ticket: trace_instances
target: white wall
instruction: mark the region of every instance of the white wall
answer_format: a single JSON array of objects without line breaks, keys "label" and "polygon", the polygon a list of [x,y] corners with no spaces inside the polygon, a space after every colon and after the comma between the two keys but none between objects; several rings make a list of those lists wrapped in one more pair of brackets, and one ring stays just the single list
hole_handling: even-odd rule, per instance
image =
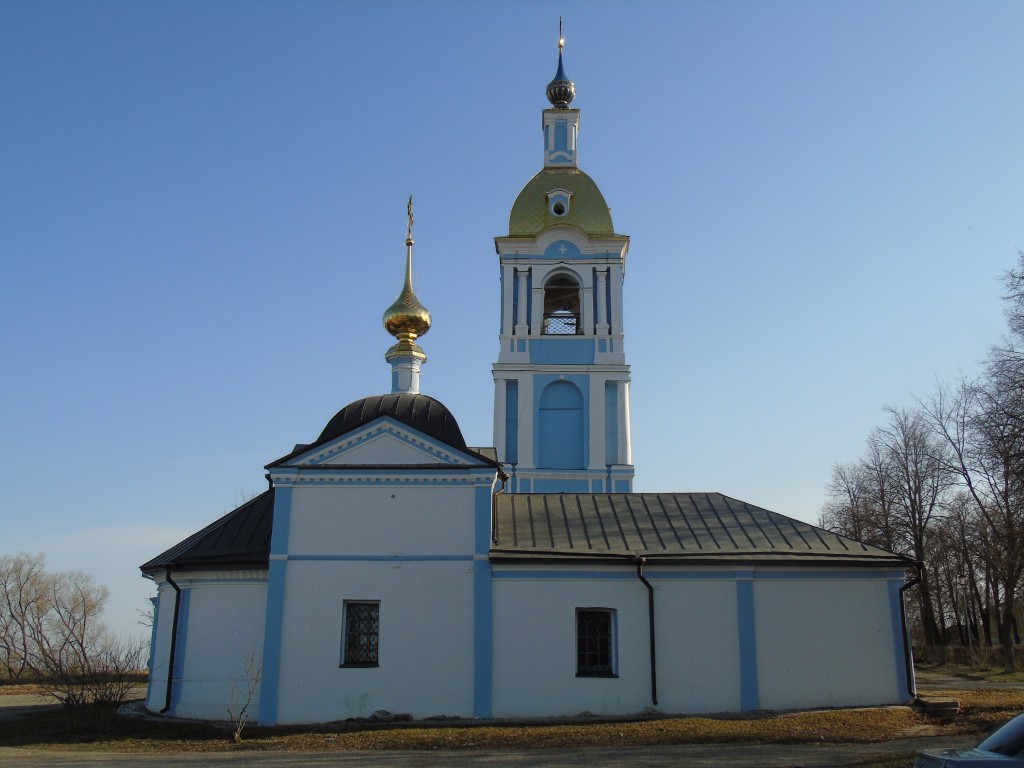
[{"label": "white wall", "polygon": [[891,704],[899,703],[899,680],[893,639],[892,616],[887,582],[883,580],[817,578],[804,580],[762,578],[754,582],[757,641],[758,685],[762,709],[776,709]]},{"label": "white wall", "polygon": [[647,577],[655,587],[659,709],[665,712],[699,713],[733,711],[740,710],[740,678],[736,583],[732,578],[722,578],[709,574],[699,579],[657,579],[657,573],[649,569]]},{"label": "white wall", "polygon": [[[277,723],[325,722],[353,717],[364,717],[379,709],[421,717],[448,715],[473,716],[473,562],[469,561],[409,561],[377,562],[289,561],[287,565]],[[380,600],[379,666],[374,668],[341,668],[344,600]]]},{"label": "white wall", "polygon": [[[173,577],[188,599],[187,612],[179,615],[179,636],[176,652],[182,670],[179,694],[174,696],[171,714],[180,717],[226,720],[233,695],[236,701],[246,696],[248,671],[245,664],[250,656],[261,664],[266,600],[266,572],[214,574],[208,572],[194,575],[178,574]],[[157,641],[154,647],[154,671],[147,707],[157,712],[164,707],[175,594],[169,584],[162,582],[159,589],[160,608],[158,616]],[[258,693],[250,709],[256,711],[258,704]]]},{"label": "white wall", "polygon": [[[494,716],[532,716],[571,715],[586,711],[596,714],[638,712],[650,705],[650,681],[648,651],[647,591],[637,579],[607,580],[559,578],[555,579],[499,579],[494,582],[494,662],[492,711]],[[575,611],[577,607],[607,608],[616,610],[618,678],[576,677],[576,636]]]},{"label": "white wall", "polygon": [[[604,579],[573,577],[567,567],[550,567],[543,575],[526,567],[496,566],[494,588],[494,682],[493,711],[496,716],[571,715],[585,710],[598,714],[636,714],[651,705],[647,591],[629,567],[605,568],[604,573],[634,574],[632,578]],[[901,647],[894,647],[893,608],[886,574],[873,578],[825,570],[808,571],[754,570],[754,637],[743,639],[753,650],[760,709],[780,709],[889,704],[899,703]],[[655,587],[658,710],[668,713],[738,712],[743,707],[738,597],[735,575],[728,571],[648,567],[646,575]],[[599,607],[617,610],[618,636],[618,678],[576,678],[575,608]]]},{"label": "white wall", "polygon": [[385,484],[380,486],[337,486],[295,487],[292,492],[290,532],[288,542],[289,555],[382,555],[399,554],[438,555],[473,552],[475,524],[475,488],[468,486],[455,487]]}]

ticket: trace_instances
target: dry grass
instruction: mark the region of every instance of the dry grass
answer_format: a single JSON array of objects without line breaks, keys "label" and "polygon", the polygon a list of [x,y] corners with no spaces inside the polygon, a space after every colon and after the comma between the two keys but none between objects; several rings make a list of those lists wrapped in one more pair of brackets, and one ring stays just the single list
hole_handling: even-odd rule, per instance
[{"label": "dry grass", "polygon": [[12,746],[29,745],[43,748],[143,752],[226,751],[236,749],[265,750],[359,750],[518,749],[710,743],[865,743],[890,740],[910,727],[927,722],[924,717],[904,707],[813,712],[743,718],[729,717],[680,717],[608,722],[596,720],[587,722],[475,724],[471,721],[433,725],[410,723],[389,725],[349,724],[299,728],[249,728],[241,745],[232,745],[229,729],[213,725],[116,717],[106,721],[100,729],[85,733],[70,728],[62,711],[51,711],[0,726],[0,744]]},{"label": "dry grass", "polygon": [[985,681],[996,685],[1000,683],[1015,682],[1024,682],[1024,671],[1009,673],[1004,672],[1001,665],[995,666],[982,667],[951,663],[942,664],[916,663],[915,667],[926,671],[973,680]]},{"label": "dry grass", "polygon": [[[678,717],[612,721],[592,719],[563,722],[511,722],[479,724],[473,721],[418,722],[389,724],[339,723],[316,727],[249,728],[241,745],[232,744],[230,729],[216,725],[114,716],[87,733],[72,729],[62,711],[48,711],[8,724],[0,724],[0,745],[31,746],[45,749],[159,753],[249,750],[299,751],[304,750],[494,750],[725,743],[787,743],[791,744],[868,743],[891,741],[915,726],[930,724],[943,736],[981,735],[1024,708],[1024,690],[956,691],[945,694],[961,699],[963,714],[952,722],[934,721],[903,707],[714,717]],[[891,768],[908,765],[907,754],[883,756],[861,764],[861,768]]]}]

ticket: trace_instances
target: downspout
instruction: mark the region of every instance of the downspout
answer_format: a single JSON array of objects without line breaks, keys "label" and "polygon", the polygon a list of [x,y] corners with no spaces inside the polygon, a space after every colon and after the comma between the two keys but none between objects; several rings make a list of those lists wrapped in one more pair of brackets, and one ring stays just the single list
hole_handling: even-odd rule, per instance
[{"label": "downspout", "polygon": [[657,676],[655,630],[654,586],[644,577],[643,568],[646,561],[644,557],[636,556],[637,577],[648,590],[649,641],[650,672],[651,682],[651,698],[653,706],[658,706],[657,691]]},{"label": "downspout", "polygon": [[179,613],[181,598],[181,590],[171,576],[171,570],[169,566],[166,570],[166,579],[176,593],[173,613],[166,688],[165,697],[165,706],[158,712],[162,715],[166,714],[171,708],[173,677],[178,629]]},{"label": "downspout", "polygon": [[491,535],[491,543],[496,545],[498,541],[497,522],[497,497],[506,492],[506,482],[510,477],[499,467],[496,479],[501,483],[500,488],[492,494]]},{"label": "downspout", "polygon": [[899,596],[905,663],[905,670],[909,695],[917,698],[916,682],[913,670],[913,658],[907,622],[904,593],[921,582],[920,573],[923,563],[915,564],[918,574],[905,583],[899,590]]}]

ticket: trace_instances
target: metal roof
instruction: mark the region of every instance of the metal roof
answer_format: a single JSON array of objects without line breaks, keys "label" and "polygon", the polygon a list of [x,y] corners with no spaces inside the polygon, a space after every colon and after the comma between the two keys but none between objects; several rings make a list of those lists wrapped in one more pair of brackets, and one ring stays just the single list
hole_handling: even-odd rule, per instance
[{"label": "metal roof", "polygon": [[264,567],[268,566],[272,530],[275,491],[271,489],[250,500],[206,527],[139,567],[144,573],[170,567],[179,568],[226,567],[256,566]]},{"label": "metal roof", "polygon": [[[645,558],[652,562],[725,565],[760,564],[846,565],[903,568],[914,564],[910,559],[717,493],[606,494],[500,494],[495,497],[494,541],[490,551],[492,560],[538,561],[596,559],[605,560]],[[251,500],[139,567],[147,573],[167,568],[267,567],[273,522],[274,489]]]},{"label": "metal roof", "polygon": [[296,445],[291,453],[267,465],[267,469],[276,467],[301,454],[316,448],[382,417],[389,417],[445,444],[461,451],[476,455],[490,465],[498,466],[495,459],[468,448],[455,418],[443,403],[427,395],[406,393],[392,394],[367,397],[349,404],[334,415],[314,443]]},{"label": "metal roof", "polygon": [[910,559],[718,493],[560,494],[500,494],[496,497],[492,559],[533,559],[628,558],[643,556],[652,561],[728,564],[773,563],[904,567],[914,564]]}]

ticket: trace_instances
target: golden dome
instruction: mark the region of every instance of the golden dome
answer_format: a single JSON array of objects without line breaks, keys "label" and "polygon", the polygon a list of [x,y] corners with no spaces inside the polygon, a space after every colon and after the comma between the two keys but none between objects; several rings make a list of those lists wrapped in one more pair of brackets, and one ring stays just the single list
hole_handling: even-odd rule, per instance
[{"label": "golden dome", "polygon": [[[509,225],[509,236],[535,236],[548,227],[558,225],[574,225],[590,236],[610,235],[614,233],[611,215],[605,199],[594,181],[585,173],[577,168],[545,168],[536,174],[520,192],[511,210]],[[573,195],[567,214],[560,217],[553,214],[548,207],[548,192],[555,189],[566,189]]]},{"label": "golden dome", "polygon": [[412,284],[412,260],[413,250],[412,227],[413,222],[412,207],[412,199],[410,195],[408,206],[409,221],[406,242],[406,266],[404,286],[397,299],[383,314],[383,324],[388,333],[396,337],[398,343],[390,348],[386,355],[387,360],[397,354],[412,354],[425,360],[425,355],[422,350],[415,342],[416,338],[423,335],[429,330],[431,323],[430,313],[420,302],[415,294]]}]

